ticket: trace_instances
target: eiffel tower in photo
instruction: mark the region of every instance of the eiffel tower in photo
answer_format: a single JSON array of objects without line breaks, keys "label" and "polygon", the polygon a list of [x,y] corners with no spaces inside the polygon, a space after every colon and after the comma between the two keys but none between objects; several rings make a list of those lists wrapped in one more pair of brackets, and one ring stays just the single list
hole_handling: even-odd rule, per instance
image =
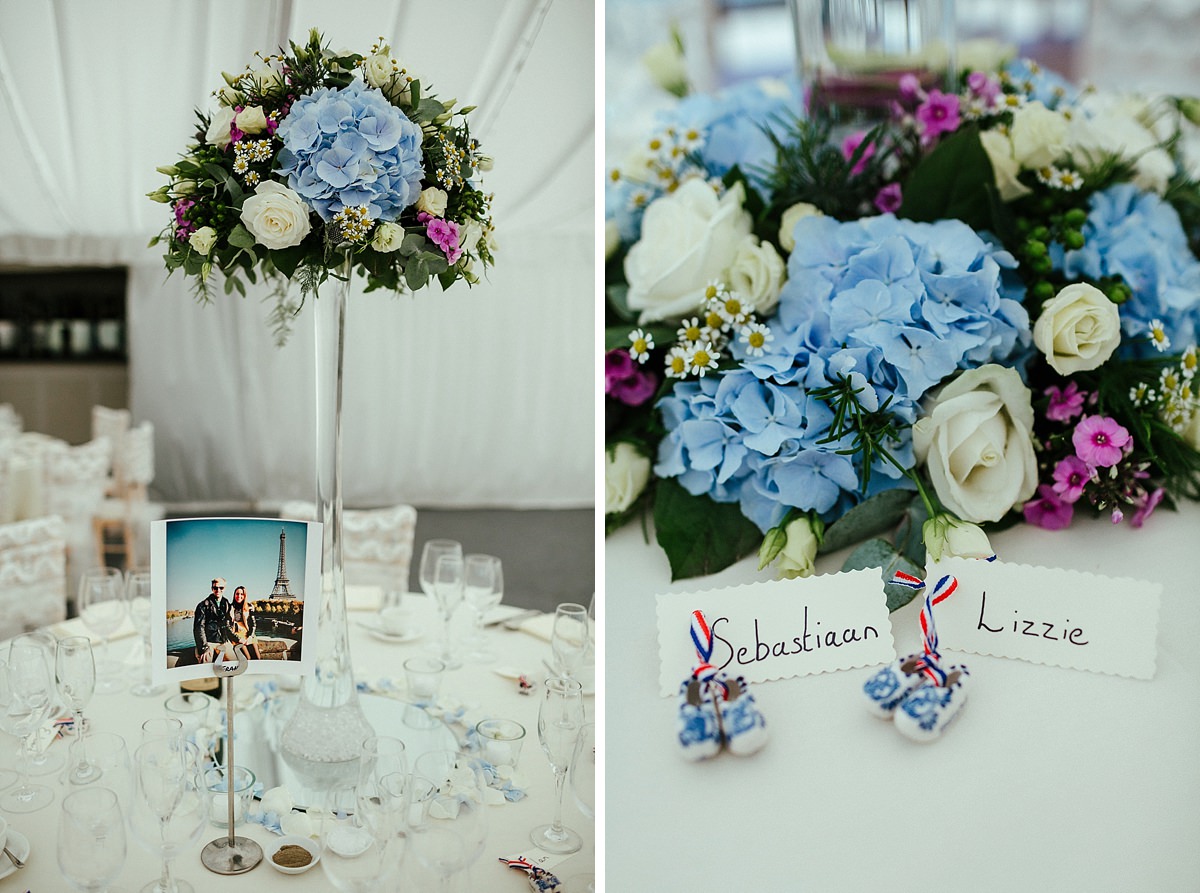
[{"label": "eiffel tower in photo", "polygon": [[286,567],[286,531],[281,529],[277,577],[269,599],[295,599],[296,597],[290,590]]}]

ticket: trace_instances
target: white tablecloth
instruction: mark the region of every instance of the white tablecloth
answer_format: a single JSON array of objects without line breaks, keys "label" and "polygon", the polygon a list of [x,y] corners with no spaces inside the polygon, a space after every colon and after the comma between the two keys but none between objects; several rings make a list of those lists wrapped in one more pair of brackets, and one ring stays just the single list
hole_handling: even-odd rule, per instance
[{"label": "white tablecloth", "polygon": [[[766,749],[747,759],[724,754],[706,763],[687,763],[678,752],[675,737],[676,699],[659,697],[654,595],[771,579],[751,558],[707,579],[670,583],[666,557],[632,524],[607,539],[605,630],[609,644],[606,752],[606,858],[608,890],[796,890],[838,893],[941,890],[1068,893],[1200,891],[1200,586],[1197,582],[1200,507],[1188,504],[1177,513],[1159,510],[1140,531],[1079,519],[1070,530],[1056,533],[1020,526],[992,537],[1001,560],[1159,581],[1164,585],[1159,627],[1157,674],[1147,682],[976,655],[945,654],[970,665],[973,688],[963,714],[938,742],[916,745],[868,714],[861,702],[865,669],[758,684],[754,693],[771,729]],[[919,646],[918,599],[891,616],[898,650],[906,654]],[[837,571],[842,555],[823,560],[821,572]]]},{"label": "white tablecloth", "polygon": [[[493,667],[520,668],[537,680],[546,675],[542,660],[551,658],[549,644],[538,637],[497,627],[489,629],[489,645],[498,657],[494,665],[468,664],[447,674],[442,687],[443,697],[482,707],[491,716],[516,719],[528,730],[517,770],[527,783],[526,799],[489,808],[489,838],[483,854],[471,869],[467,889],[517,893],[530,890],[524,875],[500,864],[496,859],[530,851],[529,829],[552,820],[554,812],[554,776],[538,742],[536,723],[541,686],[530,696],[519,695],[517,682],[493,672]],[[68,888],[57,867],[55,846],[61,801],[69,788],[52,776],[40,778],[56,789],[56,802],[37,812],[22,815],[4,814],[12,826],[31,840],[32,849],[27,868],[0,881],[0,891],[56,891]],[[175,862],[176,874],[200,891],[327,891],[332,889],[319,864],[303,875],[282,875],[265,862],[245,875],[225,878],[210,873],[199,862],[203,844],[224,834],[224,830],[208,826],[192,854],[181,855]],[[359,622],[373,617],[372,613],[351,611],[351,644],[356,667],[365,669],[370,680],[385,676],[403,678],[402,661],[424,650],[440,633],[440,623],[430,603],[423,596],[408,596],[425,637],[409,644],[386,644],[369,635]],[[144,719],[165,714],[163,703],[167,696],[140,699],[127,692],[95,696],[85,713],[95,730],[115,731],[136,747]],[[593,822],[582,814],[567,787],[563,821],[584,836],[584,848],[552,869],[563,881],[593,873],[595,857]],[[126,866],[115,887],[134,891],[158,876],[158,861],[130,837]],[[258,824],[239,824],[237,833],[254,839],[265,847],[275,837]],[[17,741],[0,733],[0,766],[12,767]],[[114,651],[132,648],[132,638],[110,644]],[[584,699],[589,720],[594,718],[593,697]],[[414,868],[415,859],[409,855],[404,871]],[[397,730],[376,729],[379,734],[398,734]]]}]

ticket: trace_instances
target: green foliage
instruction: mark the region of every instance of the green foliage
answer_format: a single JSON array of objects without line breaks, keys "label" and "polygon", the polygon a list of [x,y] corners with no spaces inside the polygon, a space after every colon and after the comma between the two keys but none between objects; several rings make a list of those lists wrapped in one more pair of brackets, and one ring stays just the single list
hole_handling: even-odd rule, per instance
[{"label": "green foliage", "polygon": [[880,492],[853,507],[826,528],[821,549],[822,553],[837,551],[894,528],[906,514],[915,497],[911,490],[897,488]]},{"label": "green foliage", "polygon": [[691,496],[677,481],[668,478],[658,481],[655,490],[654,516],[657,540],[669,558],[672,580],[706,575],[717,572],[756,550],[762,537],[758,528],[742,515],[737,504],[719,504],[705,496]]},{"label": "green foliage", "polygon": [[897,571],[903,571],[918,577],[924,577],[924,568],[916,564],[900,553],[894,545],[885,540],[876,538],[864,542],[852,552],[843,565],[842,570],[847,571],[878,567],[880,568],[889,611],[894,611],[908,603],[915,597],[916,592],[906,587],[894,585],[888,582]]},{"label": "green foliage", "polygon": [[902,187],[903,200],[898,216],[918,221],[928,222],[950,218],[960,219],[976,230],[1000,231],[993,217],[999,210],[999,203],[993,200],[994,176],[990,161],[980,142],[978,126],[971,124],[963,127],[945,139],[915,167]]}]

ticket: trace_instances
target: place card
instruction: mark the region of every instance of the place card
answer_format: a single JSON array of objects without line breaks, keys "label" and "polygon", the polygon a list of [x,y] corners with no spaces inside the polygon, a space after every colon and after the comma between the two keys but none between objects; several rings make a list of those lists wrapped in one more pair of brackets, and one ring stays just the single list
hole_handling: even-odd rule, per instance
[{"label": "place card", "polygon": [[1070,570],[954,558],[931,567],[927,581],[935,581],[943,574],[953,574],[960,582],[956,592],[933,609],[941,648],[1018,659],[1042,664],[1144,679],[1152,678],[1155,672],[1157,631],[1162,584],[1126,578],[1113,578]]},{"label": "place card", "polygon": [[882,664],[895,659],[891,627],[880,571],[876,568],[790,580],[766,581],[722,589],[657,595],[657,619],[660,660],[660,692],[664,697],[677,694],[681,682],[699,662],[690,635],[692,611],[702,610],[713,633],[714,651],[710,663],[732,676],[742,675],[751,683]]}]

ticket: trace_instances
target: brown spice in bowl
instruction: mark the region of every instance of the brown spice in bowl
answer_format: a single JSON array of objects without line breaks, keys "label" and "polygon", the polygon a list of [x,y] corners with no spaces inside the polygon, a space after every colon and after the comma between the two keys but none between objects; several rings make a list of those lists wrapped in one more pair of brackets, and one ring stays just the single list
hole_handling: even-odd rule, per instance
[{"label": "brown spice in bowl", "polygon": [[311,853],[302,846],[294,844],[285,844],[272,857],[273,861],[280,866],[290,868],[297,868],[305,866],[311,863],[313,858]]}]

